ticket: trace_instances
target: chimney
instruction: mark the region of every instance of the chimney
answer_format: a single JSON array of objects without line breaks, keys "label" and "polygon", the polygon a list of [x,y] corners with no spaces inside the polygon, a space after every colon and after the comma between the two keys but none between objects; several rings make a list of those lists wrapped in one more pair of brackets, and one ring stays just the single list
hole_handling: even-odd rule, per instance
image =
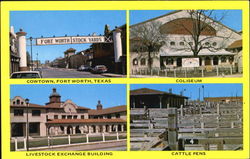
[{"label": "chimney", "polygon": [[96,105],[97,110],[102,110],[102,105],[100,100],[98,100],[98,102],[97,107]]}]

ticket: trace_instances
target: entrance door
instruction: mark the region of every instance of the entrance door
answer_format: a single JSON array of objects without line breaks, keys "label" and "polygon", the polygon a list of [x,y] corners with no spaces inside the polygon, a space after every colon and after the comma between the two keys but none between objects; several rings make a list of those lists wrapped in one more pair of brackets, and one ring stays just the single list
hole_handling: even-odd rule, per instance
[{"label": "entrance door", "polygon": [[182,67],[182,58],[177,58],[177,67]]}]

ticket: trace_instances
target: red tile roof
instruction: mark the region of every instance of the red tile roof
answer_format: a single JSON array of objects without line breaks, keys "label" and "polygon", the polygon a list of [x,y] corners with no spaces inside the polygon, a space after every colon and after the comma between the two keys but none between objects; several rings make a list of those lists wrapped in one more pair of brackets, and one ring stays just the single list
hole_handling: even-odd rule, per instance
[{"label": "red tile roof", "polygon": [[115,113],[121,112],[125,112],[127,111],[127,107],[126,105],[122,105],[120,106],[112,107],[104,109],[98,110],[90,110],[88,111],[89,115],[101,115]]},{"label": "red tile roof", "polygon": [[119,118],[116,119],[55,119],[47,122],[47,123],[52,124],[68,123],[123,123],[127,121]]},{"label": "red tile roof", "polygon": [[235,41],[227,47],[230,49],[243,47],[242,46],[242,40],[237,40]]},{"label": "red tile roof", "polygon": [[[43,108],[44,110],[45,107],[41,105],[29,103],[28,107],[31,108]],[[11,105],[11,107],[22,108],[26,108],[26,105]]]}]

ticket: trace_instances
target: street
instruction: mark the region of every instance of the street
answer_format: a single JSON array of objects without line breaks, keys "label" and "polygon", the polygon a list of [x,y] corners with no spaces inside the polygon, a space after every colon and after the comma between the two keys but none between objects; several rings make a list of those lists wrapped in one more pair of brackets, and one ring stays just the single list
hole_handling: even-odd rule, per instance
[{"label": "street", "polygon": [[73,69],[57,68],[48,67],[46,68],[42,68],[41,73],[42,71],[41,75],[42,73],[42,78],[105,78],[105,76],[103,76],[100,74],[93,74],[89,72],[79,71]]}]

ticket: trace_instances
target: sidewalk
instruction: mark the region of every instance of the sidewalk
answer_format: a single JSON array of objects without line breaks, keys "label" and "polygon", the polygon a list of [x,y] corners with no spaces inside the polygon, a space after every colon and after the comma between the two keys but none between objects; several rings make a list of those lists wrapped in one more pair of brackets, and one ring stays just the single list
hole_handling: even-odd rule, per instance
[{"label": "sidewalk", "polygon": [[103,73],[100,75],[107,77],[112,77],[121,78],[125,78],[128,76],[120,74],[107,73]]}]

